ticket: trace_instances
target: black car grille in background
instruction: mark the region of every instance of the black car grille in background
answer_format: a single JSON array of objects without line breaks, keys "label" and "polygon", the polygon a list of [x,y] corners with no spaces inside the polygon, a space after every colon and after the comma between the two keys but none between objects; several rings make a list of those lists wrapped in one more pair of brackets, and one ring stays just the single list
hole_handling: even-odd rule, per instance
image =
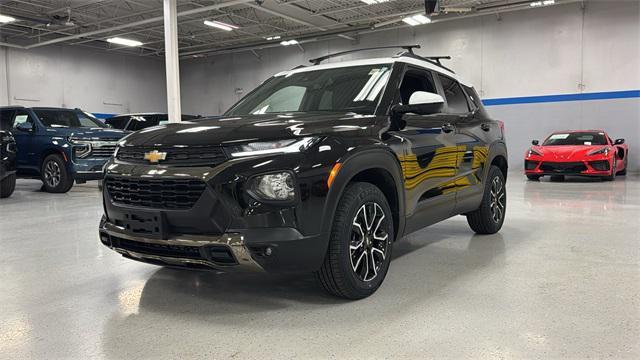
[{"label": "black car grille in background", "polygon": [[598,171],[606,171],[610,170],[610,166],[609,161],[605,160],[601,160],[599,161],[593,161],[589,162],[589,165],[594,169]]},{"label": "black car grille in background", "polygon": [[116,148],[116,147],[115,143],[114,145],[105,145],[97,147],[93,147],[91,153],[88,157],[109,158],[112,156]]},{"label": "black car grille in background", "polygon": [[587,170],[587,168],[583,162],[543,162],[539,169],[546,172],[561,173],[566,173],[573,174],[582,172]]},{"label": "black car grille in background", "polygon": [[191,208],[195,204],[202,194],[206,187],[205,183],[199,180],[183,179],[147,179],[116,177],[107,177],[105,180],[105,185],[112,200],[117,203],[129,205],[159,209],[173,209],[178,210]]},{"label": "black car grille in background", "polygon": [[227,157],[222,147],[218,146],[201,146],[179,147],[143,147],[134,146],[130,147],[124,147],[120,148],[117,155],[117,159],[124,162],[147,164],[151,163],[144,159],[145,153],[154,151],[165,152],[166,156],[164,160],[160,160],[159,164],[165,165],[184,166],[215,166],[227,160]]}]

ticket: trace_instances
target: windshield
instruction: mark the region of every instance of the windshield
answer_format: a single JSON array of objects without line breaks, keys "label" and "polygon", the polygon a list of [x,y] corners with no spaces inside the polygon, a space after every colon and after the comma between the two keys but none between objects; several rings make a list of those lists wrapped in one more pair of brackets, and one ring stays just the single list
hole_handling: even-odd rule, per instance
[{"label": "windshield", "polygon": [[606,137],[604,133],[592,132],[574,132],[570,133],[555,133],[550,136],[545,141],[542,145],[549,145],[553,146],[560,145],[607,145]]},{"label": "windshield", "polygon": [[108,126],[89,114],[81,111],[72,110],[44,109],[35,109],[34,111],[43,124],[47,127],[90,128],[107,128]]},{"label": "windshield", "polygon": [[274,77],[249,94],[228,111],[225,115],[229,116],[291,112],[316,112],[320,111],[335,112],[353,112],[361,114],[373,114],[391,72],[392,64],[374,64],[376,65],[357,66],[299,72],[281,76]]}]

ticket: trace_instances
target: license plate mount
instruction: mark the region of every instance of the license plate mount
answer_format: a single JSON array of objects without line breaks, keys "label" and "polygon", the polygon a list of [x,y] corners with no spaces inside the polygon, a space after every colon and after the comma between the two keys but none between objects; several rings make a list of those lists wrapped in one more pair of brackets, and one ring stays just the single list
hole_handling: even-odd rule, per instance
[{"label": "license plate mount", "polygon": [[133,211],[126,211],[123,215],[119,225],[125,228],[126,231],[131,234],[137,236],[159,239],[167,239],[166,222],[164,218],[164,214],[161,212]]}]

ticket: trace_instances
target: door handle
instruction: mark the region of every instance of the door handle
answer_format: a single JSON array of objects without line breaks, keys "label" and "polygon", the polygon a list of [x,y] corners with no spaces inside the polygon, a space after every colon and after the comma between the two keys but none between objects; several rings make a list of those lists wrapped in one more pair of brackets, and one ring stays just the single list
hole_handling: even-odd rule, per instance
[{"label": "door handle", "polygon": [[444,123],[441,128],[443,133],[451,133],[456,128],[450,123]]},{"label": "door handle", "polygon": [[489,124],[487,123],[482,123],[480,127],[481,127],[482,130],[487,132],[490,131],[491,128]]}]

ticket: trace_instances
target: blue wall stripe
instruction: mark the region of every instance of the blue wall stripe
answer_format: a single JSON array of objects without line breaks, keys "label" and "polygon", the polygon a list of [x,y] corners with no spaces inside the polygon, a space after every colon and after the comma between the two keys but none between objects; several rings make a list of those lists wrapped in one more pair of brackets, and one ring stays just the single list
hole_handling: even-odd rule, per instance
[{"label": "blue wall stripe", "polygon": [[485,106],[509,105],[520,104],[544,103],[555,102],[578,101],[600,100],[634,98],[640,98],[640,90],[628,90],[624,91],[600,92],[589,93],[567,94],[520,97],[504,98],[486,99],[482,101]]},{"label": "blue wall stripe", "polygon": [[[636,98],[640,98],[640,90],[627,90],[625,91],[599,92],[555,95],[530,96],[524,97],[499,98],[483,100],[483,105],[488,106],[510,105],[521,104],[544,103],[556,102],[579,101],[601,100],[614,99]],[[99,113],[92,113],[99,119],[106,119],[117,114]]]}]

